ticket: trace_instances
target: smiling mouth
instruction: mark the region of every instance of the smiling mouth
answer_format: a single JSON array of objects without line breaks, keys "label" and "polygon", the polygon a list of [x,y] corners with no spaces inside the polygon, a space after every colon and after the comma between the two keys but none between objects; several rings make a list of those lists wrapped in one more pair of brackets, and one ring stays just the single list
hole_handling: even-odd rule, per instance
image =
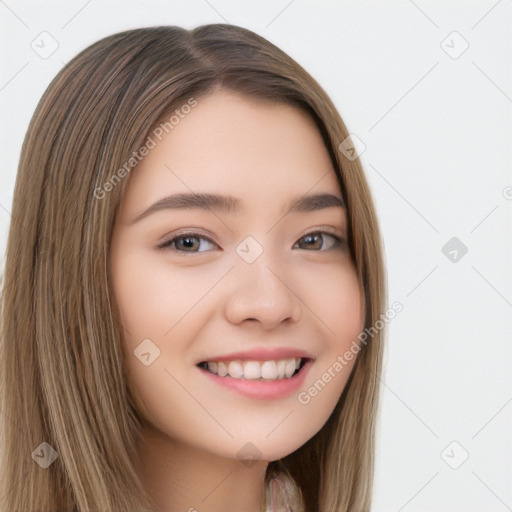
[{"label": "smiling mouth", "polygon": [[297,374],[308,360],[307,358],[289,358],[285,359],[259,361],[251,360],[214,361],[203,361],[196,366],[220,377],[230,377],[235,379],[246,380],[273,381],[292,378]]}]

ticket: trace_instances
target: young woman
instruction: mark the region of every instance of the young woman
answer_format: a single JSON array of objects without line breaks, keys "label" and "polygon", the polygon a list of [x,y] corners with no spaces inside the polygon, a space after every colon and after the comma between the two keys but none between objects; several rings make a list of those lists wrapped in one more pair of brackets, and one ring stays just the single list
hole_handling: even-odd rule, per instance
[{"label": "young woman", "polygon": [[85,49],[58,74],[39,103],[24,141],[14,196],[2,298],[1,373],[2,423],[0,511],[257,512],[261,511],[356,512],[370,510],[379,383],[383,350],[381,332],[373,327],[385,308],[382,250],[373,203],[359,160],[343,157],[349,134],[330,99],[313,78],[281,50],[249,30],[229,25],[207,25],[189,31],[176,27],[143,28],[112,35]]}]

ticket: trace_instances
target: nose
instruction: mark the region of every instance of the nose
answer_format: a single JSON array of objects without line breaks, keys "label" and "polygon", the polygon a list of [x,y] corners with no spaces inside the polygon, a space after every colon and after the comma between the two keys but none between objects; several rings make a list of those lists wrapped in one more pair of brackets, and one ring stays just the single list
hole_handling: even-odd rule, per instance
[{"label": "nose", "polygon": [[250,264],[241,261],[241,265],[231,274],[232,286],[228,286],[226,290],[227,298],[225,304],[225,315],[229,322],[236,324],[241,324],[246,321],[258,322],[266,330],[271,330],[283,323],[294,323],[300,320],[302,312],[302,303],[294,290],[293,284],[285,275],[268,265],[268,261],[262,257]]}]

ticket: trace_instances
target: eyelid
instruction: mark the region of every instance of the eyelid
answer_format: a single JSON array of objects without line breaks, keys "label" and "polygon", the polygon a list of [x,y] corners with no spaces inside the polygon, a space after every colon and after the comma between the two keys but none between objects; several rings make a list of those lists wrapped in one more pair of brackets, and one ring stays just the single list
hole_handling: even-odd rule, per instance
[{"label": "eyelid", "polygon": [[[197,230],[191,229],[186,229],[182,231],[178,231],[171,234],[165,237],[163,241],[157,244],[157,248],[162,249],[166,249],[170,246],[172,242],[179,238],[188,237],[186,236],[204,239],[213,244],[219,247],[218,243],[214,241],[212,237],[201,232],[200,228],[197,228]],[[186,251],[175,251],[174,252],[187,254]],[[193,253],[187,253],[192,255]]]},{"label": "eyelid", "polygon": [[318,228],[313,228],[310,230],[304,233],[301,238],[308,235],[320,233],[327,234],[337,237],[341,239],[345,239],[345,234],[344,236],[343,231],[338,229],[326,227],[316,227]]},{"label": "eyelid", "polygon": [[343,244],[348,244],[348,239],[346,230],[342,228],[337,228],[330,226],[324,225],[320,225],[322,226],[317,226],[310,229],[305,232],[297,241],[304,237],[308,235],[317,234],[326,234],[336,238]]}]

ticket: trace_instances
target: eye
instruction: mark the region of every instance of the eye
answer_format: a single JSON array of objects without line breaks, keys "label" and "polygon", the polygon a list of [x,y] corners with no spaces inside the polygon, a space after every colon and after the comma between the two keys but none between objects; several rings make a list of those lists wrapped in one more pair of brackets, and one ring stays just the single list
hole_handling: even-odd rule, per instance
[{"label": "eye", "polygon": [[217,245],[209,239],[196,233],[187,233],[174,237],[158,246],[162,249],[171,248],[179,252],[189,252],[187,253],[203,252],[208,250]]},{"label": "eye", "polygon": [[298,247],[301,249],[310,249],[323,251],[338,248],[343,248],[345,245],[345,240],[333,234],[323,231],[319,231],[315,232],[312,232],[305,235],[294,245],[294,247],[302,241],[304,242],[302,247]]},{"label": "eye", "polygon": [[[174,237],[157,246],[161,249],[165,249],[170,248],[176,252],[189,253],[196,253],[211,250],[217,245],[210,239],[197,233],[185,233]],[[317,231],[305,234],[292,248],[320,251],[324,251],[332,249],[341,248],[345,247],[345,240],[333,234],[323,231]]]}]

